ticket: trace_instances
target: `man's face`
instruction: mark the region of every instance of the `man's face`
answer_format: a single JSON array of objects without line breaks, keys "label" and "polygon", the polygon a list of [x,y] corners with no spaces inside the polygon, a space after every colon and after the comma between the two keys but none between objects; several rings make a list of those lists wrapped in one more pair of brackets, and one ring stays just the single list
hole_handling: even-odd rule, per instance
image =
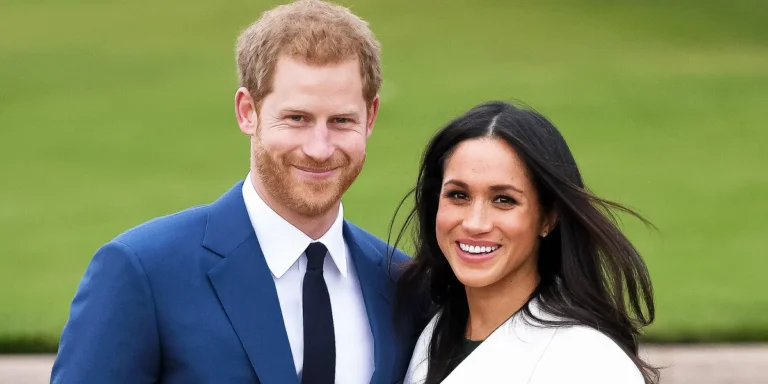
[{"label": "man's face", "polygon": [[259,113],[253,112],[251,121],[256,121],[252,130],[247,132],[243,125],[242,111],[238,100],[238,116],[242,130],[252,135],[252,166],[259,179],[262,192],[267,192],[269,200],[302,216],[313,217],[327,212],[335,206],[362,170],[366,154],[366,142],[371,133],[378,107],[378,97],[368,109],[363,96],[363,87],[359,64],[356,59],[325,66],[315,66],[284,56],[278,60],[274,74],[272,92],[263,99]]}]

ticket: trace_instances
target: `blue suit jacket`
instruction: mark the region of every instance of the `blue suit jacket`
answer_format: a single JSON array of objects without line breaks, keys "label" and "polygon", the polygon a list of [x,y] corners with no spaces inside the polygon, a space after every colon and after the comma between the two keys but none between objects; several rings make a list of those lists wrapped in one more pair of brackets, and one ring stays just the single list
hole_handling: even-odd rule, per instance
[{"label": "blue suit jacket", "polygon": [[[72,302],[70,316],[64,328],[51,379],[53,383],[230,383],[299,384],[272,276],[261,251],[242,198],[242,180],[215,202],[149,221],[122,234],[99,249],[88,267]],[[396,383],[403,379],[416,341],[423,325],[416,313],[393,318],[394,276],[389,273],[387,254],[391,247],[358,227],[345,221],[343,233],[358,275],[374,341],[375,370],[371,383]],[[395,264],[407,261],[407,256],[397,250],[392,260]]]}]

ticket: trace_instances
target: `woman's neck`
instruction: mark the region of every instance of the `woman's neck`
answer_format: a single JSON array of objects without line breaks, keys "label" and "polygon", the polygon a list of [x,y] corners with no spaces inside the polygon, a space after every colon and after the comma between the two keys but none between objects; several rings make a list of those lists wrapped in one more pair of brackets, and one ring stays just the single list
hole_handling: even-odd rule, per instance
[{"label": "woman's neck", "polygon": [[532,268],[522,268],[508,277],[494,284],[482,288],[465,287],[469,311],[466,337],[471,340],[484,340],[495,330],[512,316],[526,303],[540,281],[536,267]]}]

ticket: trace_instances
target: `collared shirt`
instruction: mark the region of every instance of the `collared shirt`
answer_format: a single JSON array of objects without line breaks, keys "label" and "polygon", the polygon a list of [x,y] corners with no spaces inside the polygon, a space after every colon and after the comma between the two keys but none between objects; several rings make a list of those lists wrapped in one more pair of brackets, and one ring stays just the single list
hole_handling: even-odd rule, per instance
[{"label": "collared shirt", "polygon": [[[338,216],[328,231],[316,241],[323,243],[331,256],[324,259],[323,273],[331,300],[336,346],[336,384],[356,384],[369,382],[374,370],[373,339],[357,274],[343,235],[343,206],[340,206]],[[300,377],[303,365],[303,329],[302,284],[307,261],[304,251],[313,240],[279,215],[264,202],[253,186],[250,172],[243,185],[242,191],[245,205],[265,259],[273,277],[297,373]]]}]

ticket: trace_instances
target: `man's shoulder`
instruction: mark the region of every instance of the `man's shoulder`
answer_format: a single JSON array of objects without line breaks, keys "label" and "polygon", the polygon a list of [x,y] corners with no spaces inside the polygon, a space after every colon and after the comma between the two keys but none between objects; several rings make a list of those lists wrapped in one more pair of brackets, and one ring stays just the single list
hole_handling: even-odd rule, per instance
[{"label": "man's shoulder", "polygon": [[198,239],[202,241],[207,221],[209,204],[194,206],[172,213],[155,217],[130,228],[116,236],[112,241],[121,243],[132,249],[138,254],[143,254],[160,249],[177,248],[182,245]]},{"label": "man's shoulder", "polygon": [[376,251],[372,254],[367,255],[377,260],[391,261],[398,264],[410,261],[411,259],[405,252],[391,245],[373,234],[351,222],[347,221],[346,222],[356,241],[363,242]]}]

